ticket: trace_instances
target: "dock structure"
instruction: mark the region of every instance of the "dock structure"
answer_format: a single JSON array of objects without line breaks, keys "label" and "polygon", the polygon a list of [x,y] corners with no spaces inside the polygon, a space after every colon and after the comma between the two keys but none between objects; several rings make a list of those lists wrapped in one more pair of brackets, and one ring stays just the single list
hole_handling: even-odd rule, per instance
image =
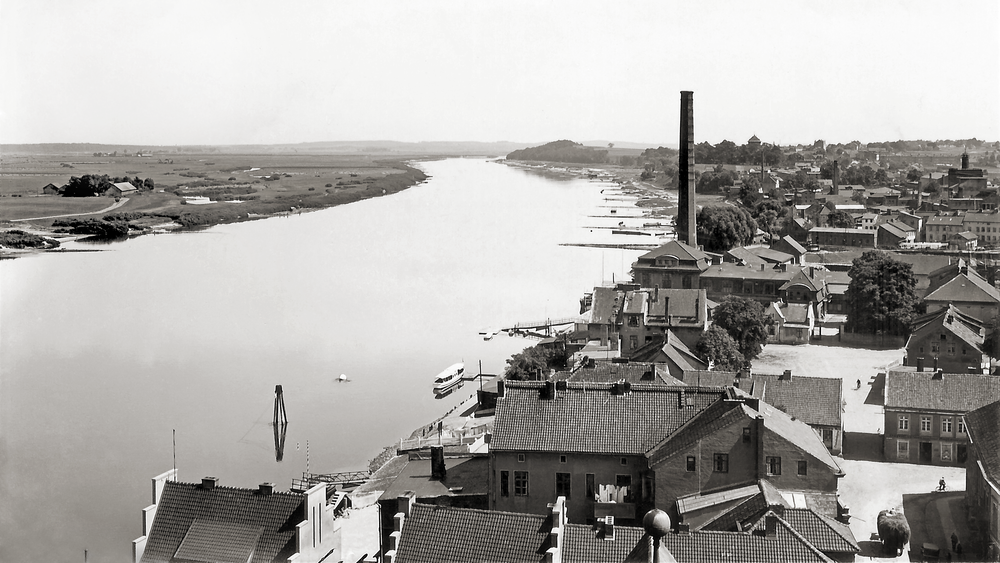
[{"label": "dock structure", "polygon": [[571,317],[567,318],[547,319],[544,320],[525,322],[518,322],[510,326],[487,329],[479,332],[487,342],[500,333],[504,332],[510,335],[519,335],[542,339],[552,336],[556,327],[567,325],[573,325],[577,323],[583,322],[580,317]]},{"label": "dock structure", "polygon": [[304,472],[301,479],[292,479],[292,490],[296,491],[300,490],[305,491],[318,484],[323,483],[327,484],[329,491],[331,488],[338,489],[342,489],[346,487],[355,487],[367,482],[370,477],[370,472],[366,471],[355,471],[351,472],[346,472],[323,474],[319,474]]}]

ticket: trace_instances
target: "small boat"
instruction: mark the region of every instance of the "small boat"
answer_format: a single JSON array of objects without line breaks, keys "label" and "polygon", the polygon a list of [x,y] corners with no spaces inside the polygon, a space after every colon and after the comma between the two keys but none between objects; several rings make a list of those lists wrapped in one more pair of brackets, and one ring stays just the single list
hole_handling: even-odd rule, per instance
[{"label": "small boat", "polygon": [[460,382],[464,373],[464,363],[457,363],[443,370],[434,380],[434,392],[438,394],[445,392]]}]

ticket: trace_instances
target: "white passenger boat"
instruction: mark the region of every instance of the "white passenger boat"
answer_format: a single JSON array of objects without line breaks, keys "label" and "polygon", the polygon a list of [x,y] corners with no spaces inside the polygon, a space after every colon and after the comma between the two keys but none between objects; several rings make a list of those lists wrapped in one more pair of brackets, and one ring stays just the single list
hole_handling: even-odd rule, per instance
[{"label": "white passenger boat", "polygon": [[464,363],[457,363],[443,370],[434,380],[434,392],[438,394],[443,393],[459,383],[464,373]]}]

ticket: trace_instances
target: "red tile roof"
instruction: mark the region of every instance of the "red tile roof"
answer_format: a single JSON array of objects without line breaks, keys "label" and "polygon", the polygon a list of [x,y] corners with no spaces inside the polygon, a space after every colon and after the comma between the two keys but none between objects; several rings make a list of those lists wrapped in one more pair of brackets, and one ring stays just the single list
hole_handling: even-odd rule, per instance
[{"label": "red tile roof", "polygon": [[536,515],[427,505],[417,503],[411,506],[410,516],[405,518],[395,560],[399,563],[436,563],[459,562],[505,563],[536,563],[544,560],[544,555],[550,546],[551,516]]},{"label": "red tile roof", "polygon": [[645,533],[642,528],[627,526],[615,526],[613,539],[608,539],[605,535],[602,523],[595,526],[576,524],[567,524],[565,532],[562,553],[562,563],[623,562],[642,540]]},{"label": "red tile roof", "polygon": [[772,538],[766,537],[762,531],[744,532],[722,532],[706,531],[687,533],[669,533],[661,540],[664,546],[678,563],[700,563],[708,561],[747,562],[798,562],[819,561],[828,562],[832,560],[812,545],[786,521],[778,517],[776,521],[775,534]]},{"label": "red tile roof", "polygon": [[1000,401],[995,401],[966,414],[964,418],[976,455],[977,460],[981,463],[987,478],[991,480],[994,486],[1000,487]]},{"label": "red tile roof", "polygon": [[[631,384],[631,391],[623,394],[612,393],[612,384],[568,382],[566,391],[557,391],[553,399],[540,399],[543,382],[508,382],[505,386],[505,396],[497,399],[495,423],[490,447],[492,451],[519,451],[580,452],[606,454],[641,455],[724,394],[722,389],[707,389],[695,387],[671,387],[649,384]],[[693,405],[682,407],[682,395],[693,400]]]},{"label": "red tile roof", "polygon": [[[286,560],[295,553],[295,525],[304,518],[302,507],[306,496],[298,493],[278,492],[263,494],[254,489],[223,487],[206,488],[199,484],[172,482],[167,481],[157,506],[157,510],[142,559],[142,563],[170,563],[187,535],[197,542],[208,529],[229,530],[221,536],[230,542],[247,542],[251,532],[260,533],[253,549],[252,563],[269,563]],[[196,551],[204,554],[208,551]]]},{"label": "red tile roof", "polygon": [[807,424],[838,427],[842,426],[842,408],[843,392],[841,379],[802,376],[794,375],[787,379],[780,375],[752,374],[750,391],[752,395],[759,398]]},{"label": "red tile roof", "polygon": [[934,379],[934,372],[890,371],[886,375],[885,392],[885,408],[901,410],[928,410],[963,413],[974,410],[1000,399],[1000,377],[980,374],[943,374],[941,379]]}]

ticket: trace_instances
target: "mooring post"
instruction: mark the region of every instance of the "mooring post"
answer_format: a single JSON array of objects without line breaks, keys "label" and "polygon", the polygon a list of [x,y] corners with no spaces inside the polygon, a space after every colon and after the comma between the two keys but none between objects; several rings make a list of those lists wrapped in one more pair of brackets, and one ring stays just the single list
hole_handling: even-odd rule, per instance
[{"label": "mooring post", "polygon": [[274,409],[273,424],[276,426],[287,423],[287,418],[283,398],[282,385],[275,385],[275,392]]}]

